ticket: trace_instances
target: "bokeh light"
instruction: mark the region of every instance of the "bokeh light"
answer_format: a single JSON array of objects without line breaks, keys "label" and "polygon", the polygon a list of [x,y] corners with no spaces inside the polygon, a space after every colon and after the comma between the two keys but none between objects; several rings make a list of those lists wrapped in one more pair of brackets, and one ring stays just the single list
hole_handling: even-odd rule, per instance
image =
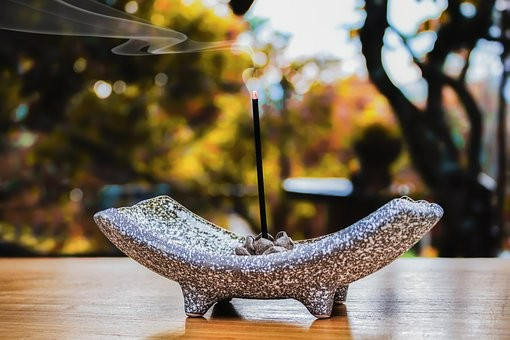
[{"label": "bokeh light", "polygon": [[124,8],[127,13],[133,14],[137,12],[138,12],[139,7],[138,2],[133,0],[134,1],[131,1],[127,2]]},{"label": "bokeh light", "polygon": [[70,191],[69,196],[70,200],[73,202],[78,203],[82,201],[83,197],[83,192],[81,189],[77,188],[74,188]]},{"label": "bokeh light", "polygon": [[127,87],[127,85],[124,81],[120,80],[118,80],[114,82],[113,87],[113,91],[117,94],[122,94],[126,91]]},{"label": "bokeh light", "polygon": [[102,99],[106,99],[110,96],[112,92],[112,88],[111,84],[102,80],[100,80],[95,83],[93,87],[94,92],[98,98]]},{"label": "bokeh light", "polygon": [[81,73],[85,71],[87,67],[87,61],[85,58],[81,57],[77,59],[76,59],[73,65],[73,68],[74,72],[79,73]]},{"label": "bokeh light", "polygon": [[168,81],[168,77],[167,74],[161,72],[157,74],[154,79],[155,84],[159,87],[162,87],[166,85]]}]

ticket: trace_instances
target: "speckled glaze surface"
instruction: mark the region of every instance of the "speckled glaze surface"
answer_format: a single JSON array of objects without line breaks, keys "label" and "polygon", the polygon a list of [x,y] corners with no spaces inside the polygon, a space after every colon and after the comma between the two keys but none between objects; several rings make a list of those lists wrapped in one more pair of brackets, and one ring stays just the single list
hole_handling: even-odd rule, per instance
[{"label": "speckled glaze surface", "polygon": [[274,254],[251,256],[235,256],[234,249],[244,243],[245,237],[221,228],[194,214],[168,196],[160,196],[129,207],[108,209],[95,214],[94,219],[101,230],[121,251],[151,270],[180,284],[183,293],[185,311],[188,316],[201,316],[216,302],[233,298],[255,298],[260,299],[293,298],[303,303],[316,318],[329,318],[334,303],[341,303],[345,301],[349,283],[366,276],[384,267],[413,246],[429,230],[436,224],[443,214],[442,208],[436,204],[404,198],[394,199],[373,213],[345,229],[322,237],[296,242],[293,250]]}]

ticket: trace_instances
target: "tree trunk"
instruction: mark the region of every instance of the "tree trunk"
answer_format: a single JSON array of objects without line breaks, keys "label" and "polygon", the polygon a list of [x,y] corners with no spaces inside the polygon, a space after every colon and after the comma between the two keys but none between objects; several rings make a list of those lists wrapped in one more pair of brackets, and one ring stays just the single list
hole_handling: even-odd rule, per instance
[{"label": "tree trunk", "polygon": [[494,219],[494,211],[492,200],[494,192],[482,184],[475,178],[466,177],[465,174],[460,174],[455,178],[451,178],[448,185],[432,190],[440,205],[446,210],[440,225],[440,238],[435,246],[439,249],[439,256],[454,257],[460,256],[469,257],[489,257],[497,255],[499,248],[498,231]]}]

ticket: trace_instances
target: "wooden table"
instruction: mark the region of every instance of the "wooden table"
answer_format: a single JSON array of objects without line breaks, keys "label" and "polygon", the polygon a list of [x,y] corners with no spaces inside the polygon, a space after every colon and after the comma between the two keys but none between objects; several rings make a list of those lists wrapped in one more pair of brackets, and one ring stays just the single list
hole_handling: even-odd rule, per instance
[{"label": "wooden table", "polygon": [[64,259],[0,259],[0,339],[15,339],[29,337],[45,339],[110,338],[116,337],[197,339],[286,339],[397,338],[412,339],[423,338],[440,339],[487,338],[510,339],[510,260],[498,259],[400,259],[382,270],[351,285],[346,305],[335,307],[333,317],[318,321],[299,303],[293,300],[251,300],[233,299],[231,303],[217,304],[202,318],[187,318],[183,311],[183,301],[178,285],[151,272],[128,258],[68,258]]}]

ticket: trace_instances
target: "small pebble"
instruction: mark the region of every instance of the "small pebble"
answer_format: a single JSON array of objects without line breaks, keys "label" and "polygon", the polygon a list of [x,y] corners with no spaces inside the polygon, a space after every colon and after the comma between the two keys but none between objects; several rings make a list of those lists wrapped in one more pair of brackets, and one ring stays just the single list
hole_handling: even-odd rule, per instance
[{"label": "small pebble", "polygon": [[250,254],[246,248],[242,246],[240,246],[235,248],[235,254],[238,255],[245,256],[249,256],[253,254]]},{"label": "small pebble", "polygon": [[259,255],[264,253],[267,249],[274,246],[274,245],[273,241],[263,238],[259,238],[261,239],[256,240],[254,244],[255,252],[255,254]]},{"label": "small pebble", "polygon": [[285,248],[280,246],[273,246],[269,248],[261,255],[265,255],[274,253],[278,253],[287,251],[289,250]]},{"label": "small pebble", "polygon": [[255,238],[254,240],[253,236],[250,235],[246,238],[244,246],[249,253],[249,254],[253,255],[257,254],[256,253],[254,246]]},{"label": "small pebble", "polygon": [[279,246],[284,248],[287,250],[291,250],[294,248],[294,244],[293,240],[289,237],[288,236],[285,231],[281,231],[276,235],[276,239],[274,243],[276,245],[274,246]]}]

